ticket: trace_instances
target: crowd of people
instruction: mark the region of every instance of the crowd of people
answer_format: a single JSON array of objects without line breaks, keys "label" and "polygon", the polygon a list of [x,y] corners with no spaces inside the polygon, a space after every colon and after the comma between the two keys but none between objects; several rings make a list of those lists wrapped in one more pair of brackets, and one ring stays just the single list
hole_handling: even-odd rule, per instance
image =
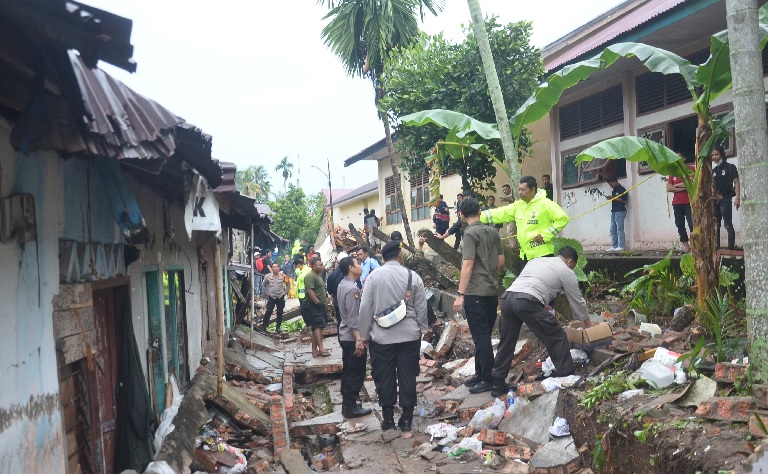
[{"label": "crowd of people", "polygon": [[[574,272],[578,258],[576,250],[567,246],[555,250],[553,240],[569,222],[568,214],[552,199],[552,181],[545,175],[540,189],[535,178],[527,175],[519,180],[516,200],[509,185],[503,185],[500,199],[504,206],[497,207],[492,196],[484,208],[473,194],[458,194],[455,208],[456,222],[450,226],[452,211],[440,195],[433,217],[435,236],[442,239],[454,234],[462,257],[458,290],[452,310],[465,315],[475,347],[475,374],[463,382],[471,393],[490,392],[495,397],[517,389],[506,382],[523,322],[541,340],[553,362],[557,377],[570,375],[575,371],[566,334],[555,318],[551,305],[558,294],[564,293],[575,318],[590,326],[587,307]],[[301,302],[301,315],[312,331],[312,357],[326,357],[331,354],[323,347],[322,331],[331,318],[337,319],[343,366],[341,383],[342,413],[347,419],[367,415],[371,411],[358,403],[365,376],[367,358],[370,354],[371,370],[382,412],[382,429],[411,430],[414,410],[417,402],[416,389],[422,335],[434,318],[427,303],[424,284],[419,275],[406,266],[401,232],[394,232],[386,244],[369,238],[381,246],[382,265],[374,256],[375,251],[366,246],[350,253],[339,252],[336,268],[327,275],[323,263],[310,246],[295,255],[290,269],[286,258],[282,267],[272,264],[263,286],[268,299],[264,328],[268,325],[273,308],[277,308],[278,331],[281,322],[285,296],[290,290],[289,279],[296,278],[296,293]],[[738,172],[735,166],[726,162],[724,150],[717,148],[712,153],[715,199],[713,204],[719,228],[722,220],[728,233],[728,247],[735,246],[730,206],[740,206]],[[612,176],[606,180],[612,190],[610,230],[613,252],[625,249],[624,226],[630,193]],[[509,288],[501,288],[499,275],[506,261],[499,231],[509,223],[515,223],[522,270]],[[691,207],[680,179],[669,177],[666,190],[674,195],[672,203],[681,243],[689,251],[687,227],[692,230]],[[491,335],[501,306],[500,341],[495,357],[491,345]],[[380,224],[374,212],[366,209],[365,224],[367,232]],[[333,316],[329,315],[326,304],[329,294],[333,304]],[[395,405],[400,406],[400,419],[395,423]]]}]

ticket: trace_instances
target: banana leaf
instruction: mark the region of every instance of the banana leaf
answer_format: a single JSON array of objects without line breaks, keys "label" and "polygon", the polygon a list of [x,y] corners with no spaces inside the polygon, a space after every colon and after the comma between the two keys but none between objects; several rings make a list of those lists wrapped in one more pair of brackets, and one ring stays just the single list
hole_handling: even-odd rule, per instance
[{"label": "banana leaf", "polygon": [[631,162],[646,162],[657,173],[674,176],[681,178],[685,184],[687,190],[691,193],[693,182],[690,176],[693,172],[686,166],[683,159],[675,152],[662,144],[644,138],[632,136],[612,138],[596,144],[581,152],[576,158],[576,163],[588,162],[594,159],[619,159],[623,158]]},{"label": "banana leaf", "polygon": [[694,97],[694,87],[698,85],[695,73],[696,68],[687,60],[669,51],[640,43],[628,42],[611,45],[591,59],[567,66],[550,76],[545,83],[541,84],[534,93],[517,111],[510,121],[513,136],[517,137],[524,126],[537,121],[544,117],[560,99],[563,92],[581,81],[588,79],[592,74],[606,69],[621,57],[637,57],[650,71],[665,74],[681,74]]},{"label": "banana leaf", "polygon": [[401,122],[407,126],[421,126],[428,123],[432,123],[451,130],[456,130],[457,137],[461,138],[465,137],[468,133],[475,133],[485,139],[500,139],[500,135],[496,125],[483,122],[461,113],[443,109],[431,109],[418,112],[401,117]]}]

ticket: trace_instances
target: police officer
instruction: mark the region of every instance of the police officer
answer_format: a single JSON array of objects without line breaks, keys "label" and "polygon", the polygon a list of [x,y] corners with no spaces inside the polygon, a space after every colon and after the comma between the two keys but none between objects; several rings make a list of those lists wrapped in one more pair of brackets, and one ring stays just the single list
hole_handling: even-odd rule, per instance
[{"label": "police officer", "polygon": [[[385,263],[368,277],[361,301],[359,330],[361,339],[369,344],[373,377],[382,410],[382,430],[395,429],[397,425],[402,431],[411,431],[414,408],[417,402],[416,387],[416,378],[419,372],[419,361],[422,332],[427,329],[427,306],[423,282],[417,273],[404,267],[402,254],[399,242],[391,241],[384,246],[381,253]],[[374,320],[374,315],[381,315],[401,301],[405,301],[405,318],[389,327],[381,327]],[[394,406],[398,398],[402,413],[396,426],[394,420]],[[410,277],[411,289],[407,291]]]}]

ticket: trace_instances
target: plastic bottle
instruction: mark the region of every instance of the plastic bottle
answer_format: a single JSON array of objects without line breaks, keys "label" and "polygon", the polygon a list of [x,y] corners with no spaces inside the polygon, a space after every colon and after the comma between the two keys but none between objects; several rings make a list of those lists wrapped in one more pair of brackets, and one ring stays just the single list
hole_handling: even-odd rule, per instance
[{"label": "plastic bottle", "polygon": [[507,407],[510,407],[514,405],[516,396],[514,390],[510,389],[507,395]]}]

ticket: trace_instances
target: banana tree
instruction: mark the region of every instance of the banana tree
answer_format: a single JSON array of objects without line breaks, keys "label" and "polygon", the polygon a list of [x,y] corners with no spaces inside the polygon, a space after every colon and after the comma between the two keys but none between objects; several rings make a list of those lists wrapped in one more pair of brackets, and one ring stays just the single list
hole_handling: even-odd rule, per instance
[{"label": "banana tree", "polygon": [[[692,177],[679,156],[666,147],[635,137],[619,137],[596,145],[582,152],[576,160],[585,161],[597,158],[625,158],[629,161],[646,161],[655,171],[683,178],[690,197],[696,226],[691,237],[692,254],[696,263],[697,301],[700,307],[705,307],[706,298],[714,295],[718,285],[718,274],[716,266],[715,225],[711,204],[712,170],[708,154],[718,134],[712,134],[715,126],[727,127],[730,121],[718,124],[710,110],[710,104],[721,94],[731,88],[731,78],[727,30],[712,36],[709,60],[700,65],[695,65],[674,53],[645,44],[629,42],[611,45],[591,59],[570,65],[551,75],[517,111],[510,121],[511,134],[518,140],[524,127],[541,119],[558,103],[564,91],[614,64],[618,59],[636,57],[649,71],[665,74],[679,74],[684,79],[691,96],[698,119],[696,142],[697,167]],[[438,152],[441,146],[445,153],[469,148],[482,150],[482,145],[476,145],[477,136],[490,139],[499,132],[492,125],[479,122],[470,117],[442,110],[428,110],[401,118],[404,124],[417,126],[426,123],[434,123],[450,130],[450,140],[437,144]],[[760,9],[761,48],[768,39],[768,4]]]}]

